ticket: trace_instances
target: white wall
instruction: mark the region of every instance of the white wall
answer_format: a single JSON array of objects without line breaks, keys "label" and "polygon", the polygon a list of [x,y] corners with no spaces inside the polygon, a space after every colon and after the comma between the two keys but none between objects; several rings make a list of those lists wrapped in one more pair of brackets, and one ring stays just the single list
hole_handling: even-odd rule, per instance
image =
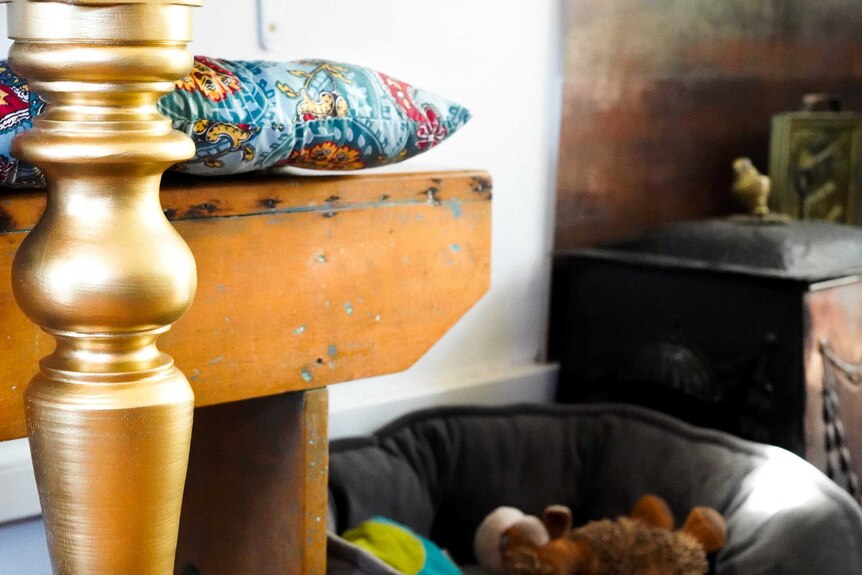
[{"label": "white wall", "polygon": [[308,57],[320,57],[366,65],[454,99],[470,108],[475,116],[468,125],[443,145],[410,162],[411,166],[484,168],[494,177],[492,290],[429,353],[407,372],[331,387],[331,402],[334,413],[360,404],[419,393],[457,381],[489,379],[534,362],[543,355],[546,316],[559,109],[561,9],[559,0],[439,0],[429,1],[402,0],[287,2],[278,51],[264,52],[256,47],[255,0],[209,1],[196,20],[194,52],[236,58],[293,59]]},{"label": "white wall", "polygon": [[[423,358],[408,372],[335,386],[330,390],[333,415],[365,405],[399,400],[406,406],[413,397],[457,397],[448,391],[475,382],[484,390],[488,381],[517,379],[536,372],[532,364],[543,355],[549,275],[557,140],[561,9],[559,0],[424,0],[328,0],[324,2],[285,1],[276,51],[264,52],[257,45],[256,0],[210,0],[196,12],[194,53],[238,59],[256,58],[285,60],[320,57],[366,65],[458,101],[473,110],[474,119],[447,143],[409,162],[410,167],[453,168],[480,168],[490,170],[495,182],[493,209],[493,270],[491,291]],[[547,398],[547,385],[540,383],[508,398]],[[337,434],[366,431],[355,417],[356,427],[338,427]],[[0,29],[5,29],[5,12],[0,10]],[[546,371],[539,378],[546,383]]]}]

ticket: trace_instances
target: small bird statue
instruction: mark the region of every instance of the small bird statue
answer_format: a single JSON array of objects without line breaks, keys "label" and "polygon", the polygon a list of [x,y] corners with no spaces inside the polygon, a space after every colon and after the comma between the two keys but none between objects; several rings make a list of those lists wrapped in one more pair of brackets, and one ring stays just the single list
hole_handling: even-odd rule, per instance
[{"label": "small bird statue", "polygon": [[740,157],[733,161],[734,180],[732,187],[732,192],[737,201],[751,214],[764,218],[770,213],[767,202],[770,191],[770,181],[768,176],[762,175],[748,157]]}]

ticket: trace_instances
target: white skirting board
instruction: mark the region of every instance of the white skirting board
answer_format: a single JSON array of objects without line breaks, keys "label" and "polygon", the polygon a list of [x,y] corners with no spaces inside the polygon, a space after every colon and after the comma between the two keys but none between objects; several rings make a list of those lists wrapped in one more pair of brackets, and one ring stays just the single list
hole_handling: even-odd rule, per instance
[{"label": "white skirting board", "polygon": [[28,442],[24,439],[0,442],[0,524],[11,521],[40,514],[40,507]]},{"label": "white skirting board", "polygon": [[[407,413],[423,408],[447,405],[501,405],[524,402],[529,403],[546,403],[554,401],[558,368],[555,364],[538,364],[508,369],[503,372],[472,379],[456,378],[450,382],[435,381],[435,385],[425,388],[413,386],[401,393],[389,393],[358,397],[350,392],[340,394],[339,385],[331,388],[330,437],[335,438],[367,434]],[[0,442],[0,524],[39,515],[40,509],[27,439]]]},{"label": "white skirting board", "polygon": [[[331,439],[368,434],[406,414],[419,409],[451,405],[479,405],[490,406],[520,403],[550,403],[554,401],[559,368],[558,364],[533,364],[502,369],[498,371],[472,377],[457,376],[448,381],[437,379],[425,386],[420,383],[408,387],[396,385],[367,393],[360,382],[330,388],[330,412],[329,433]],[[401,373],[392,378],[409,379]]]}]

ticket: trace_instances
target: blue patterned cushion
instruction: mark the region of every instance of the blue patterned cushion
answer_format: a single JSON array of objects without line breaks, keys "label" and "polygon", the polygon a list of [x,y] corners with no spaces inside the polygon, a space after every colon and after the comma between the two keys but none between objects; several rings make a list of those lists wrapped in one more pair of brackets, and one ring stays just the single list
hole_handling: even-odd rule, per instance
[{"label": "blue patterned cushion", "polygon": [[[198,175],[227,175],[287,165],[314,170],[354,170],[401,162],[437,145],[467,122],[471,114],[459,105],[368,68],[319,60],[303,60],[289,63],[220,60],[198,56],[191,75],[178,82],[174,92],[161,98],[158,109],[172,120],[175,128],[188,134],[196,144],[197,153],[193,159],[174,166],[175,170]],[[39,170],[9,156],[13,135],[30,128],[32,117],[43,111],[44,101],[29,90],[26,81],[12,73],[5,62],[0,61],[0,90],[7,96],[0,100],[0,185],[26,187],[45,185]]]}]

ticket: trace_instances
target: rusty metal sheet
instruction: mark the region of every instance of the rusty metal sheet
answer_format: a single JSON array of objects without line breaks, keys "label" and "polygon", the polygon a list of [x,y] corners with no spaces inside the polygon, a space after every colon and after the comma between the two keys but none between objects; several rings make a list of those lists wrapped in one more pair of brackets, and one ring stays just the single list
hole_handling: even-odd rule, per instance
[{"label": "rusty metal sheet", "polygon": [[847,109],[862,109],[862,12],[855,0],[827,0],[820,2],[784,0],[565,0],[565,81],[560,153],[556,245],[561,248],[584,246],[629,235],[664,222],[727,213],[733,209],[729,197],[732,159],[747,154],[765,173],[768,154],[770,117],[777,112],[797,108],[803,93],[824,90],[842,95]]}]

